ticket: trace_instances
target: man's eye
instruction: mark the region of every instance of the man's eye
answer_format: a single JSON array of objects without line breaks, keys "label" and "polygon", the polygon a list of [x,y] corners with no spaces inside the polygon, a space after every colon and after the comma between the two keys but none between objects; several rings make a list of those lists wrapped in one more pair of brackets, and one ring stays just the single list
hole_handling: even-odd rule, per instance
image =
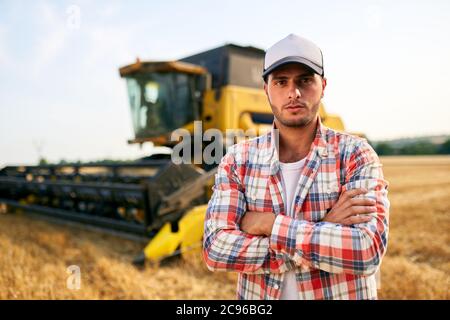
[{"label": "man's eye", "polygon": [[283,85],[287,82],[284,80],[278,80],[277,82],[276,80],[276,85]]},{"label": "man's eye", "polygon": [[310,84],[312,82],[312,78],[303,78],[302,80],[301,78],[301,83],[304,84]]}]

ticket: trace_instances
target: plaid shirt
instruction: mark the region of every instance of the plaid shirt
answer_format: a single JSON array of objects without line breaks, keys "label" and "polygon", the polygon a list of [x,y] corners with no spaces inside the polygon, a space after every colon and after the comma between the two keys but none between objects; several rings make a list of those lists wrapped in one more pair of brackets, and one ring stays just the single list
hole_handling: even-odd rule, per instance
[{"label": "plaid shirt", "polygon": [[[219,165],[212,196],[209,202],[205,222],[203,254],[207,267],[211,270],[239,272],[237,295],[238,299],[279,299],[285,272],[295,268],[299,299],[377,299],[377,292],[375,274],[386,251],[388,235],[389,202],[387,196],[388,181],[384,180],[380,162],[375,152],[364,139],[335,131],[322,125],[319,119],[315,137],[300,176],[294,203],[294,216],[288,216],[285,212],[283,186],[277,148],[274,139],[274,130],[266,134],[231,146]],[[337,201],[341,193],[347,190],[363,187],[370,191],[364,196],[376,200],[377,211],[369,222],[347,226],[321,221]],[[276,216],[271,237],[249,235],[240,230],[240,221],[246,211],[273,212]]]}]

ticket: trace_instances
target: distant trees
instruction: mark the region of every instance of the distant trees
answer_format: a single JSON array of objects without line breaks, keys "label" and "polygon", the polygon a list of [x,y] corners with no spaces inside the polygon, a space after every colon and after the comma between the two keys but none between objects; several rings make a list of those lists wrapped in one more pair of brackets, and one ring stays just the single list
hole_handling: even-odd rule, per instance
[{"label": "distant trees", "polygon": [[427,155],[436,154],[438,150],[438,145],[432,143],[427,141],[420,141],[414,143],[408,144],[400,148],[400,154],[411,155]]},{"label": "distant trees", "polygon": [[39,160],[38,165],[47,165],[48,163],[48,161],[43,157],[42,156]]},{"label": "distant trees", "polygon": [[450,138],[448,139],[438,147],[438,153],[441,154],[450,154]]},{"label": "distant trees", "polygon": [[387,142],[373,143],[373,146],[378,155],[422,155],[445,154],[450,154],[450,138],[444,142],[440,144],[433,143],[429,141],[420,140],[399,145]]},{"label": "distant trees", "polygon": [[388,143],[380,143],[376,145],[375,144],[375,149],[378,155],[391,155],[395,154],[394,152],[394,148]]}]

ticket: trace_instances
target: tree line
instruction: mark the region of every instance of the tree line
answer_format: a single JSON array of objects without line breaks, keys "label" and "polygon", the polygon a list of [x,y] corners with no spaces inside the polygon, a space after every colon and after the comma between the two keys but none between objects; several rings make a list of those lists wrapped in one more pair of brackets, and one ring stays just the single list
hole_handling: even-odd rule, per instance
[{"label": "tree line", "polygon": [[439,155],[443,155],[450,154],[450,138],[442,143],[433,143],[430,141],[423,141],[423,140],[406,143],[402,145],[386,142],[372,142],[371,144],[373,148],[374,148],[378,155]]}]

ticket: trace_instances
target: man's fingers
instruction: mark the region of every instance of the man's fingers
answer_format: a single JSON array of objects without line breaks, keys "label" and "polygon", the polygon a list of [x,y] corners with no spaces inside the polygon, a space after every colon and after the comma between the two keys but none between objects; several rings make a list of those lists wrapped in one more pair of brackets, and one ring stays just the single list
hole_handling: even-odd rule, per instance
[{"label": "man's fingers", "polygon": [[368,190],[364,188],[354,188],[356,189],[351,189],[346,191],[341,194],[338,200],[335,205],[336,209],[338,207],[344,206],[342,207],[345,208],[351,206],[350,199],[351,201],[353,197],[360,195],[365,194],[369,191]]},{"label": "man's fingers", "polygon": [[368,191],[367,189],[363,188],[354,188],[356,189],[351,189],[344,192],[342,196],[348,200],[354,197],[362,194],[366,194]]},{"label": "man's fingers", "polygon": [[346,211],[346,217],[355,216],[355,215],[364,214],[376,213],[377,212],[377,208],[374,206],[353,206],[347,210]]},{"label": "man's fingers", "polygon": [[369,222],[372,218],[371,216],[351,216],[351,217],[344,219],[342,222],[343,225],[349,225],[363,223]]},{"label": "man's fingers", "polygon": [[372,199],[368,198],[354,198],[349,200],[351,206],[372,206],[376,205],[376,201]]},{"label": "man's fingers", "polygon": [[350,199],[345,202],[344,202],[339,206],[342,210],[347,212],[348,211],[352,210],[353,207],[358,206],[374,206],[376,205],[376,201],[372,199],[368,198],[352,198],[354,199]]},{"label": "man's fingers", "polygon": [[355,189],[348,190],[341,194],[338,201],[334,205],[324,221],[331,222],[343,223],[343,221],[347,221],[346,225],[347,224],[360,223],[365,221],[366,217],[357,218],[358,222],[353,222],[355,217],[362,215],[366,216],[368,214],[377,212],[376,201],[372,199],[365,197],[357,197],[355,196],[367,194],[368,190],[364,188],[357,188]]}]

